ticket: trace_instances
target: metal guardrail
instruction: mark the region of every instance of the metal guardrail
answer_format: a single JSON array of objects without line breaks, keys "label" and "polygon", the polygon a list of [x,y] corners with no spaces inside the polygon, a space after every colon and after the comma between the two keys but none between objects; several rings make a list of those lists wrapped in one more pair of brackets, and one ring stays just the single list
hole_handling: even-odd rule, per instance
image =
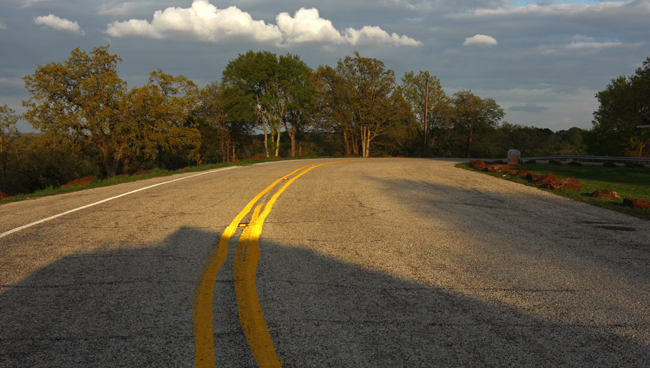
[{"label": "metal guardrail", "polygon": [[602,156],[571,155],[565,155],[548,156],[534,157],[521,157],[520,159],[521,161],[534,160],[565,160],[569,159],[576,160],[583,160],[606,161],[636,161],[650,163],[650,156],[646,157],[624,157]]}]

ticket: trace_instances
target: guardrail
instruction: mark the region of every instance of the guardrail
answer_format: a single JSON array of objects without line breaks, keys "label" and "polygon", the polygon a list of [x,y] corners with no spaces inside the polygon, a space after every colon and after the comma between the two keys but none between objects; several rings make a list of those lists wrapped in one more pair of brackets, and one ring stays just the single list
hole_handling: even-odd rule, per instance
[{"label": "guardrail", "polygon": [[606,161],[636,161],[650,163],[650,156],[646,157],[624,157],[602,156],[571,155],[564,154],[566,155],[547,156],[535,157],[521,157],[520,159],[521,161],[534,160],[565,160],[569,159],[576,160],[583,160]]}]

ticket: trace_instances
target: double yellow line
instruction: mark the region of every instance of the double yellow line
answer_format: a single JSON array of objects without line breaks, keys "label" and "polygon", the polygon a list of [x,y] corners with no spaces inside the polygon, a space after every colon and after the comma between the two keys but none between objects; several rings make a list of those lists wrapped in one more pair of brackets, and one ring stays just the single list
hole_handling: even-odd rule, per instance
[{"label": "double yellow line", "polygon": [[266,204],[260,204],[256,206],[249,223],[242,232],[236,249],[233,268],[236,296],[241,324],[252,353],[259,367],[281,367],[280,361],[275,351],[259,302],[256,287],[256,272],[260,254],[259,240],[265,220],[279,196],[297,179],[316,167],[341,162],[337,161],[318,165],[304,166],[278,179],[250,201],[223,232],[217,247],[213,247],[202,270],[194,292],[192,315],[195,341],[195,367],[215,367],[215,354],[212,304],[213,306],[214,287],[218,273],[228,253],[229,240],[236,231],[241,221],[251,210],[256,202],[282,181],[288,180],[271,198]]}]

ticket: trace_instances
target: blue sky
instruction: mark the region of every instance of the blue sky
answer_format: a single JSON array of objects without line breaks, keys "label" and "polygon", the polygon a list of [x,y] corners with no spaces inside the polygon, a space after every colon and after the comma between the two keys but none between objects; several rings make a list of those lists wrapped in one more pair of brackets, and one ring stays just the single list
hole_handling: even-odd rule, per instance
[{"label": "blue sky", "polygon": [[[228,61],[251,49],[298,54],[313,68],[323,65],[335,65],[338,60],[357,51],[363,56],[379,58],[400,78],[408,71],[428,70],[439,79],[449,96],[460,89],[469,89],[480,96],[494,98],[506,111],[506,122],[549,128],[556,131],[573,127],[590,128],[597,102],[594,95],[614,77],[632,74],[650,54],[650,0],[614,1],[402,0],[314,1],[210,0],[158,1],[0,0],[0,102],[22,113],[21,101],[28,98],[22,77],[34,72],[38,65],[64,61],[75,47],[89,51],[96,46],[110,44],[110,51],[124,60],[119,66],[120,75],[132,86],[142,85],[151,71],[159,69],[171,74],[183,74],[201,86],[221,78],[221,73]],[[29,131],[29,126],[22,125],[20,130]]]}]

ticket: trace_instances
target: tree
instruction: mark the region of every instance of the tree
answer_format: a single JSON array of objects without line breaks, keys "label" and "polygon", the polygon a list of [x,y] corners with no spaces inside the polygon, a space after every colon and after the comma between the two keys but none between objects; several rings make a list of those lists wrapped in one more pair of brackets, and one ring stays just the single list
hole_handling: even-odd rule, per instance
[{"label": "tree", "polygon": [[[357,131],[361,147],[362,157],[369,157],[372,140],[388,132],[396,121],[407,119],[410,107],[404,99],[400,90],[396,90],[394,71],[385,68],[384,63],[377,59],[361,57],[357,51],[354,57],[346,56],[345,60],[339,60],[336,69],[321,67],[317,72],[319,80],[318,84],[319,90],[326,94],[319,102],[321,106],[321,111],[330,115],[328,119],[332,124],[338,125],[342,128],[346,145],[351,143],[346,135],[348,131]],[[353,144],[353,152],[356,153],[356,144]],[[348,153],[350,148],[345,148]]]},{"label": "tree", "polygon": [[453,108],[452,115],[452,120],[453,128],[460,137],[464,137],[466,144],[466,153],[468,158],[471,156],[473,145],[477,135],[492,130],[497,127],[505,115],[504,111],[492,98],[483,99],[473,94],[468,90],[461,90],[454,94],[450,104]]},{"label": "tree", "polygon": [[200,163],[200,132],[188,118],[191,113],[195,110],[198,102],[199,92],[198,87],[184,76],[173,76],[158,70],[151,73],[147,84],[142,87],[132,89],[127,93],[120,106],[123,113],[128,120],[128,124],[122,124],[117,132],[127,141],[127,147],[123,153],[124,161],[124,171],[128,169],[130,160],[137,156],[142,156],[145,161],[160,158],[162,151],[176,152],[182,149],[188,150],[186,159]]},{"label": "tree", "polygon": [[650,125],[650,58],[647,58],[631,77],[621,76],[611,80],[606,89],[597,93],[596,97],[601,105],[594,113],[594,119],[590,136],[590,151],[600,154],[627,155],[642,157],[648,154],[650,143],[650,134],[645,130],[636,128],[640,125]]},{"label": "tree", "polygon": [[218,140],[220,156],[222,162],[230,162],[236,159],[236,149],[238,136],[248,131],[249,125],[244,121],[238,121],[233,119],[227,115],[223,97],[223,85],[217,81],[209,84],[200,91],[199,103],[195,113],[198,117],[202,118],[207,127],[203,126],[201,137],[203,144],[206,144],[205,140],[208,139],[209,133],[206,131],[214,131]]},{"label": "tree", "polygon": [[278,81],[276,89],[276,101],[283,101],[280,105],[284,106],[284,109],[278,109],[279,114],[284,125],[285,131],[289,134],[291,142],[291,157],[296,157],[296,135],[297,131],[305,128],[309,123],[310,118],[309,113],[312,109],[314,105],[316,91],[313,84],[312,79],[313,70],[296,55],[287,54],[279,57],[279,62]]},{"label": "tree", "polygon": [[109,55],[107,45],[94,48],[89,54],[78,49],[73,50],[69,59],[64,63],[52,63],[38,67],[34,74],[24,77],[26,86],[32,97],[22,104],[28,108],[25,118],[35,128],[44,133],[62,136],[75,143],[96,145],[101,151],[108,178],[115,176],[119,164],[128,145],[128,137],[119,133],[129,124],[119,106],[126,92],[126,83],[117,76],[116,67],[121,60],[117,55]]},{"label": "tree", "polygon": [[[281,120],[278,119],[276,110],[278,106],[274,93],[276,88],[275,84],[278,71],[278,61],[276,55],[268,51],[254,52],[250,50],[245,54],[241,54],[234,60],[230,61],[223,72],[222,82],[224,86],[223,99],[229,119],[240,121],[247,121],[256,120],[264,129],[264,142],[266,157],[270,156],[269,149],[273,150],[278,153],[280,137],[280,129]],[[271,143],[270,148],[268,136],[271,132]]]},{"label": "tree", "polygon": [[[421,71],[416,76],[413,71],[405,73],[402,81],[401,89],[405,99],[411,104],[415,116],[419,123],[420,131],[426,139],[424,142],[425,150],[430,141],[435,145],[434,128],[446,127],[449,123],[448,119],[449,109],[449,99],[442,88],[439,79],[434,76],[432,77],[428,71]],[[427,81],[429,81],[428,86],[428,96],[427,93]],[[425,95],[426,97],[426,109],[425,106]],[[425,127],[425,120],[427,124]]]},{"label": "tree", "polygon": [[4,157],[3,155],[6,153],[12,140],[18,135],[18,132],[15,125],[19,119],[14,110],[10,109],[5,103],[3,106],[0,106],[0,157]]},{"label": "tree", "polygon": [[347,155],[358,154],[359,139],[359,135],[354,123],[354,115],[349,102],[352,93],[349,86],[341,75],[337,74],[337,70],[329,66],[320,66],[315,73],[314,77],[317,94],[317,98],[315,108],[315,116],[318,121],[317,126],[323,129],[342,133],[345,147],[345,152]]},{"label": "tree", "polygon": [[15,113],[15,111],[11,109],[6,105],[0,106],[0,192],[6,192],[7,182],[9,174],[8,169],[9,169],[13,148],[13,143],[19,134],[15,126],[19,118]]},{"label": "tree", "polygon": [[[296,133],[300,126],[305,123],[308,112],[313,104],[314,96],[314,90],[311,80],[312,70],[302,61],[298,55],[287,54],[279,57],[269,51],[257,52],[249,51],[229,63],[223,73],[224,93],[224,101],[229,118],[240,120],[245,119],[251,119],[253,115],[263,127],[265,136],[265,146],[267,158],[274,150],[275,156],[279,156],[281,133],[283,125],[290,136],[292,144],[292,157],[295,157]],[[269,131],[272,137],[270,143],[268,137]]]}]

